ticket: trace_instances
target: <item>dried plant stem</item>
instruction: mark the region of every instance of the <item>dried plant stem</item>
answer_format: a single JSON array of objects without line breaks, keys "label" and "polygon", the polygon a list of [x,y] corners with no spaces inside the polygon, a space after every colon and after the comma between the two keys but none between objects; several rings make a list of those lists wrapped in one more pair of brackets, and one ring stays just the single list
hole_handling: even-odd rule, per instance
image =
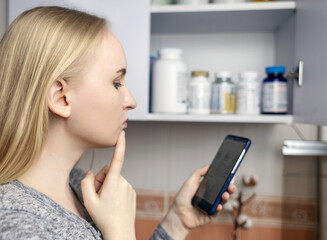
[{"label": "dried plant stem", "polygon": [[238,240],[239,236],[239,229],[243,227],[243,225],[239,224],[237,220],[238,220],[238,218],[242,213],[242,212],[244,205],[245,205],[253,199],[256,195],[255,193],[250,196],[250,197],[243,201],[242,198],[243,198],[243,194],[241,190],[240,193],[237,199],[238,203],[238,208],[234,209],[233,211],[233,215],[234,229],[232,234],[233,240]]}]

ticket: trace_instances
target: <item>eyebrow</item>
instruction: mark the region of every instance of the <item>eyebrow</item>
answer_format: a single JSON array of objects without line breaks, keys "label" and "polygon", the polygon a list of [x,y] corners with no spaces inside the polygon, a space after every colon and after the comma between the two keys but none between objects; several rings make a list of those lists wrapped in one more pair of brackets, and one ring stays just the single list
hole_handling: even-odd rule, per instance
[{"label": "eyebrow", "polygon": [[126,68],[123,68],[117,71],[117,73],[120,73],[121,71],[122,75],[122,76],[126,75],[126,70],[127,72]]}]

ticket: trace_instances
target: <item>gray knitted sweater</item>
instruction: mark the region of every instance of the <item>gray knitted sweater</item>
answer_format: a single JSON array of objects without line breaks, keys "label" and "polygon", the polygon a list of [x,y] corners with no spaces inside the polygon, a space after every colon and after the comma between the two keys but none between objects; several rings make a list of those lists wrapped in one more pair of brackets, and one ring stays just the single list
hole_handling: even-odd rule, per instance
[{"label": "gray knitted sweater", "polygon": [[[101,233],[93,223],[85,208],[86,220],[76,215],[64,208],[42,193],[25,185],[16,179],[8,183],[0,185],[0,240],[14,239],[21,240],[37,240],[60,239],[75,240],[102,239]],[[74,169],[70,175],[70,185],[77,197],[82,203],[82,197],[80,183],[85,175],[83,171]],[[172,240],[162,227],[159,225],[150,240]]]}]

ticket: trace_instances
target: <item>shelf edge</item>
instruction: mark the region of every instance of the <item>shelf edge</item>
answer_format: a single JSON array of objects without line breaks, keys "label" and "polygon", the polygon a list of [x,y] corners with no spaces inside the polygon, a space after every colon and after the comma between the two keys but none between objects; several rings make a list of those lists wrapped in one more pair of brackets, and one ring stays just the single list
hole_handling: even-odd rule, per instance
[{"label": "shelf edge", "polygon": [[178,122],[205,122],[228,123],[270,123],[279,124],[277,123],[285,124],[289,124],[293,123],[293,116],[291,115],[278,116],[272,115],[193,115],[185,114],[187,115],[181,114],[148,114],[147,121],[155,121]]},{"label": "shelf edge", "polygon": [[211,12],[218,11],[216,12],[223,11],[249,11],[272,10],[296,10],[296,1],[286,1],[284,2],[270,2],[254,3],[248,2],[244,3],[222,4],[217,4],[195,5],[151,5],[151,13],[167,13],[188,12]]}]

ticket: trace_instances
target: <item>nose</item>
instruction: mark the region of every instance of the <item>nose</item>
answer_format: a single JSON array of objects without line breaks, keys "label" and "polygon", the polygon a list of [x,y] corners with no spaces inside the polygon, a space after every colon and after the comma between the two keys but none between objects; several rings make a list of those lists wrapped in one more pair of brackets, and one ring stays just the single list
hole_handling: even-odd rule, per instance
[{"label": "nose", "polygon": [[131,110],[136,108],[137,104],[136,100],[135,99],[128,88],[126,86],[126,93],[124,103],[124,109]]}]

